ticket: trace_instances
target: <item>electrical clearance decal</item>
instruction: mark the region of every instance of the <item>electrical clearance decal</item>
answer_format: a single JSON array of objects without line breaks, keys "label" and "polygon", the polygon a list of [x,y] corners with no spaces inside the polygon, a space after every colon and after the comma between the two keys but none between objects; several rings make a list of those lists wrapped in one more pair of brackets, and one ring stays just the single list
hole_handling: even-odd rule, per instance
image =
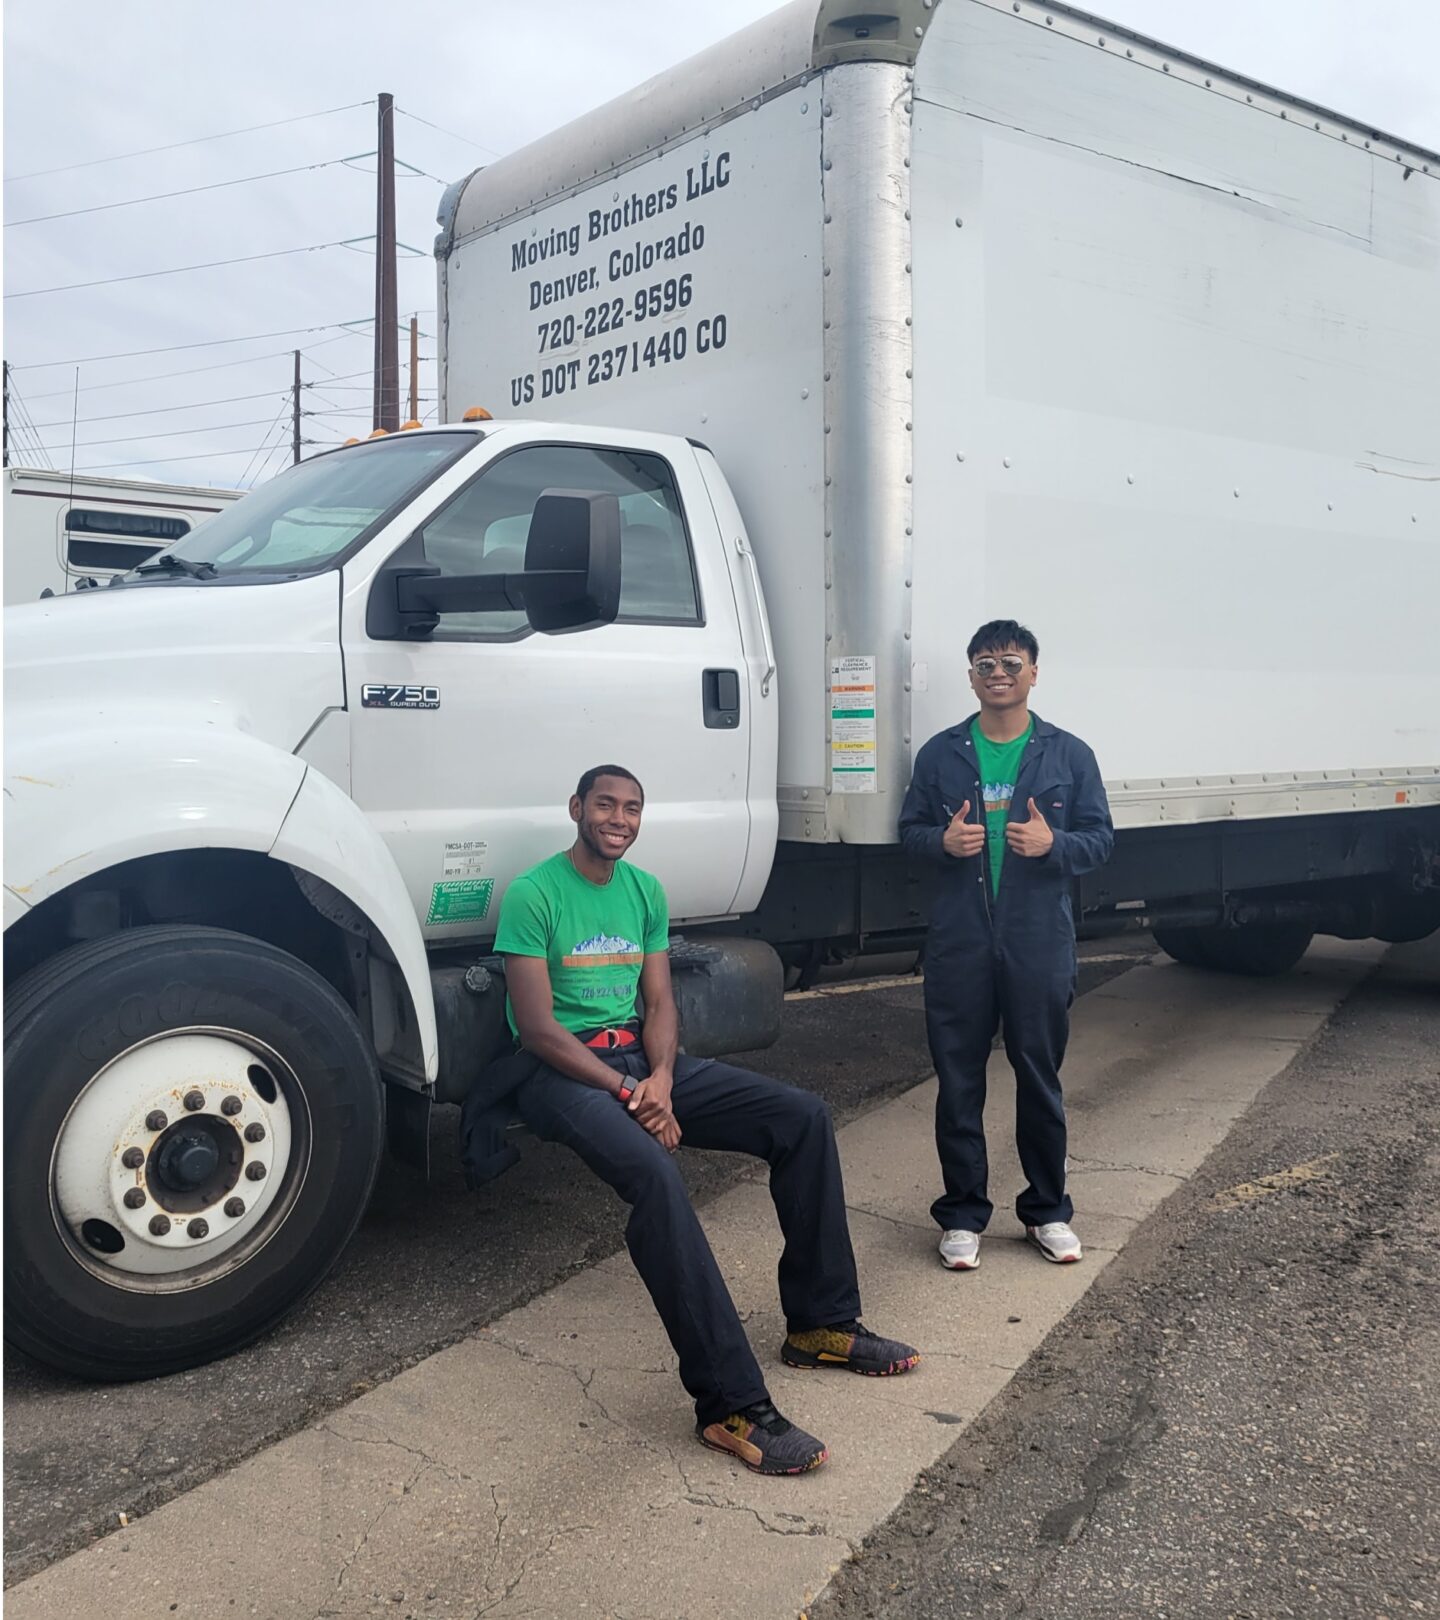
[{"label": "electrical clearance decal", "polygon": [[441,881],[433,883],[425,926],[431,926],[482,921],[488,915],[494,890],[494,878],[482,876],[488,845],[482,840],[464,840],[445,843]]},{"label": "electrical clearance decal", "polygon": [[877,793],[876,656],[858,655],[831,660],[830,672],[831,771],[833,793]]}]

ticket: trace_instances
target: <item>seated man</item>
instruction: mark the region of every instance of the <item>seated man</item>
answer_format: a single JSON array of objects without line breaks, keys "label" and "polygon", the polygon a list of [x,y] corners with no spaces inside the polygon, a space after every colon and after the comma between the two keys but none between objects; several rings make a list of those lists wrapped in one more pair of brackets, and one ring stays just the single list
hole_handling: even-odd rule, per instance
[{"label": "seated man", "polygon": [[[678,1021],[668,968],[668,903],[658,880],[622,859],[639,834],[644,791],[629,770],[607,764],[586,771],[568,808],[579,832],[574,845],[514,880],[504,897],[495,949],[505,957],[510,1023],[522,1048],[537,1062],[515,1096],[521,1118],[540,1138],[567,1144],[631,1206],[626,1243],[678,1356],[680,1378],[696,1404],[698,1439],[764,1474],[796,1474],[821,1465],[829,1455],[823,1443],[784,1419],[774,1405],[673,1158],[679,1144],[760,1155],[771,1165],[771,1191],[785,1240],[778,1281],[788,1329],[780,1357],[793,1368],[832,1367],[877,1376],[906,1372],[920,1360],[914,1349],[873,1335],[858,1320],[860,1305],[836,1144],[828,1108],[814,1095],[726,1064],[677,1056]],[[644,1002],[644,1021],[637,1018],[637,989]]]}]

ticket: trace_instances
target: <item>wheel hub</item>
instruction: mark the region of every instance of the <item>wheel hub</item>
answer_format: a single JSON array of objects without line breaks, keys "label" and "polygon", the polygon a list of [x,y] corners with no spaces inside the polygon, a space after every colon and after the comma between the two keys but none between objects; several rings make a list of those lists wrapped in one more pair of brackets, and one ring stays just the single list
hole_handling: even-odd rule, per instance
[{"label": "wheel hub", "polygon": [[276,1061],[227,1034],[178,1032],[133,1048],[100,1072],[81,1095],[61,1131],[54,1164],[54,1194],[58,1217],[87,1266],[155,1276],[201,1266],[245,1240],[261,1221],[283,1184],[293,1138],[290,1113]]},{"label": "wheel hub", "polygon": [[150,1195],[164,1210],[174,1213],[205,1209],[227,1195],[241,1177],[245,1144],[228,1119],[206,1115],[190,1115],[165,1129],[148,1155],[146,1182]]}]

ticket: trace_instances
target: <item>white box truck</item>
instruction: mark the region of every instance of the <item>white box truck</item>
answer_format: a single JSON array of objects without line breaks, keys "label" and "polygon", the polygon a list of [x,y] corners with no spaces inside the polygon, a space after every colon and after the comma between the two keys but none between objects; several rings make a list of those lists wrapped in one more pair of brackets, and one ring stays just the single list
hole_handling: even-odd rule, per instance
[{"label": "white box truck", "polygon": [[181,540],[208,517],[241,497],[242,491],[68,473],[60,471],[11,467],[4,470],[3,524],[3,602],[7,606],[102,585]]},{"label": "white box truck", "polygon": [[1042,711],[1096,746],[1120,827],[1115,858],[1077,893],[1086,929],[1149,925],[1176,956],[1251,971],[1283,968],[1316,931],[1404,940],[1440,924],[1440,507],[1433,380],[1440,371],[1440,158],[1057,5],[1021,0],[881,0],[858,13],[833,0],[802,1],[451,190],[439,242],[446,426],[354,444],[292,468],[114,587],[11,611],[6,625],[6,1267],[10,1337],[58,1366],[109,1378],[162,1372],[224,1352],[265,1329],[316,1283],[360,1217],[383,1143],[422,1156],[429,1103],[457,1100],[505,1037],[491,940],[506,883],[566,840],[565,802],[582,768],[617,759],[648,789],[641,859],[669,889],[686,1045],[698,1052],[752,1048],[774,1035],[783,978],[835,954],[923,943],[927,880],[898,851],[895,825],[915,746],[967,712],[964,643],[979,620],[1013,614],[1040,634]]}]

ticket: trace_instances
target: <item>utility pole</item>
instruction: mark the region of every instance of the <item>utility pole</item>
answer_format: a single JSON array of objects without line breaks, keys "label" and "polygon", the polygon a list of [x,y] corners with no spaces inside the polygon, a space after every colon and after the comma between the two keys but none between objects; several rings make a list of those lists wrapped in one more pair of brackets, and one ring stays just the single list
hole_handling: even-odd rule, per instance
[{"label": "utility pole", "polygon": [[7,360],[3,365],[3,466],[8,468],[10,462],[9,451],[9,429],[8,420],[9,398],[9,376],[10,368]]},{"label": "utility pole", "polygon": [[418,315],[412,315],[409,333],[410,342],[409,363],[409,415],[407,421],[419,422],[418,386]]},{"label": "utility pole", "polygon": [[301,459],[301,351],[296,349],[293,356],[294,362],[292,410],[292,464],[298,464]]},{"label": "utility pole", "polygon": [[376,270],[373,427],[394,431],[399,428],[398,347],[393,96],[382,92],[378,97]]}]

